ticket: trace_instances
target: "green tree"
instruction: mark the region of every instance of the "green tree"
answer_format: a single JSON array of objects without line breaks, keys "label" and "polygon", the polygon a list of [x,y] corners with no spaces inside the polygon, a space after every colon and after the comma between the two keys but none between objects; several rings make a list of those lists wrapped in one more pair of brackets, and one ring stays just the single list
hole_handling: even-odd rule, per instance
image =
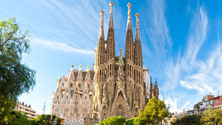
[{"label": "green tree", "polygon": [[8,124],[13,125],[28,125],[29,124],[29,120],[27,118],[26,114],[22,114],[21,112],[17,111],[13,111],[9,114],[11,114],[9,119],[8,120]]},{"label": "green tree", "polygon": [[122,116],[119,116],[115,117],[109,117],[98,124],[101,125],[124,125],[122,124],[126,122],[125,118],[122,117]]},{"label": "green tree", "polygon": [[154,96],[153,98],[151,98],[145,107],[144,111],[140,110],[139,115],[139,117],[140,119],[145,121],[150,124],[157,124],[161,122],[162,122],[163,119],[168,116],[168,114],[165,103],[164,102],[164,101],[157,100]]},{"label": "green tree", "polygon": [[222,109],[213,109],[215,110],[211,109],[207,111],[205,111],[203,112],[201,116],[202,116],[201,119],[201,123],[205,125],[211,125],[218,124],[222,124]]},{"label": "green tree", "polygon": [[51,122],[49,123],[53,123],[56,119],[56,116],[54,115],[52,115],[51,118]]},{"label": "green tree", "polygon": [[56,125],[60,125],[61,121],[61,119],[57,117],[56,120]]},{"label": "green tree", "polygon": [[194,114],[190,115],[186,115],[182,117],[177,119],[173,119],[171,122],[171,125],[200,125],[201,124],[200,121],[201,116],[199,115]]},{"label": "green tree", "polygon": [[54,115],[47,115],[41,114],[43,115],[39,115],[36,119],[32,119],[30,123],[33,123],[30,125],[55,125],[53,124],[60,125],[61,123],[61,119],[57,117]]},{"label": "green tree", "polygon": [[8,21],[0,21],[0,124],[6,124],[10,115],[10,113],[13,109],[18,96],[25,92],[27,92],[32,88],[34,87],[35,83],[35,71],[31,69],[27,66],[23,64],[21,64],[22,54],[24,53],[28,53],[30,50],[30,43],[29,45],[30,38],[27,32],[23,33],[19,28],[18,24],[16,22],[15,18],[11,19],[6,20]]},{"label": "green tree", "polygon": [[127,121],[126,120],[126,125],[146,125],[146,121],[143,120],[138,117],[134,117],[136,118],[132,118]]}]

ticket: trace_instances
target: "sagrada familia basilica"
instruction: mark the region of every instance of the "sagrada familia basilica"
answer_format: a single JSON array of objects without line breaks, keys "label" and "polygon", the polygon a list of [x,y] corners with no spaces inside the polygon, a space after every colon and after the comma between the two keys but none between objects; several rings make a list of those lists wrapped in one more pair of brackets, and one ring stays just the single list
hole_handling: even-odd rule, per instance
[{"label": "sagrada familia basilica", "polygon": [[51,113],[59,117],[64,119],[64,124],[87,125],[92,125],[97,124],[105,118],[115,116],[121,116],[127,119],[138,116],[139,110],[144,108],[150,98],[154,97],[158,98],[159,94],[158,84],[156,80],[154,87],[151,78],[149,81],[149,70],[143,67],[142,49],[139,25],[139,13],[136,13],[136,33],[135,40],[133,40],[133,34],[131,16],[131,3],[128,4],[128,15],[125,46],[125,57],[123,57],[121,48],[118,56],[115,55],[115,38],[114,33],[113,10],[113,2],[110,2],[110,15],[108,31],[108,35],[106,39],[104,37],[104,21],[103,19],[104,11],[101,11],[101,18],[98,42],[95,59],[95,64],[92,71],[88,65],[87,70],[82,70],[81,64],[78,70],[74,70],[72,65],[68,77],[63,77],[57,80],[56,86],[56,90],[52,97]]}]

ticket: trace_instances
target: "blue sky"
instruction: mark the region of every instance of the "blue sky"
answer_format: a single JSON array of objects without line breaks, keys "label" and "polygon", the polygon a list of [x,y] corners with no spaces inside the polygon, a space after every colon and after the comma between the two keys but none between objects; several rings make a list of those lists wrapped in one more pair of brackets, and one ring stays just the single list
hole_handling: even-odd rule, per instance
[{"label": "blue sky", "polygon": [[[207,0],[148,0],[144,1],[126,0],[114,0],[113,12],[116,47],[116,56],[120,48],[124,49],[125,45],[127,14],[127,2],[131,3],[133,30],[135,39],[136,20],[135,16],[136,12],[140,12],[140,25],[144,66],[149,68],[152,77],[157,79],[160,89],[160,97],[165,100],[166,104],[170,104],[170,110],[173,112],[182,110],[192,108],[194,104],[201,100],[202,97],[210,92],[216,95],[222,91],[222,44],[221,39],[222,1],[218,0],[213,1]],[[77,70],[80,63],[85,70],[88,64],[92,67],[94,63],[94,52],[97,45],[100,20],[100,10],[104,10],[104,21],[105,37],[107,36],[107,32],[109,16],[109,1],[103,0],[68,0],[64,1],[56,0],[0,0],[0,20],[5,20],[8,18],[15,17],[20,26],[23,31],[28,30],[32,36],[31,45],[31,52],[23,56],[22,62],[26,64],[36,71],[36,86],[29,92],[20,96],[19,100],[31,105],[39,114],[43,113],[43,104],[46,103],[46,113],[50,113],[51,99],[51,94],[55,91],[56,81],[59,76],[67,75],[72,63]]]}]

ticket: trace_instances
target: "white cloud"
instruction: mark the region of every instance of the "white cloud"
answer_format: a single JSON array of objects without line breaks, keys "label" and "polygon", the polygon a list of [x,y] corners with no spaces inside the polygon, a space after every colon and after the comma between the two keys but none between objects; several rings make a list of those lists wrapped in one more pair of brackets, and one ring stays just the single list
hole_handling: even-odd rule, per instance
[{"label": "white cloud", "polygon": [[[179,53],[176,61],[170,60],[168,61],[166,69],[166,81],[163,86],[162,89],[164,93],[170,92],[169,93],[171,94],[167,96],[175,96],[174,92],[175,88],[180,89],[180,95],[176,95],[177,97],[178,98],[185,100],[178,105],[180,108],[177,107],[177,101],[173,100],[174,104],[173,108],[172,106],[172,111],[174,111],[181,112],[183,109],[188,108],[199,100],[206,92],[211,91],[213,90],[212,83],[207,80],[212,78],[210,73],[212,69],[208,74],[206,68],[210,66],[207,66],[207,62],[204,62],[197,59],[197,57],[198,53],[206,39],[208,26],[208,19],[207,14],[203,7],[204,6],[198,6],[193,19],[191,20],[191,24],[190,29],[188,34],[187,45],[185,49],[185,51],[182,56],[180,53]],[[190,95],[182,94],[181,95],[182,90],[183,89],[178,87],[182,87],[185,88],[189,90],[196,90],[197,94],[195,96],[191,96],[191,100],[193,101],[188,101],[191,93],[188,94]],[[210,59],[209,63],[210,63],[213,68],[212,63],[213,63],[212,59]],[[214,56],[212,55],[209,57],[212,58]],[[184,102],[183,106],[180,105]]]},{"label": "white cloud", "polygon": [[33,40],[31,40],[31,42],[36,44],[41,45],[46,47],[51,48],[62,51],[72,53],[88,54],[93,54],[96,52],[89,50],[76,48],[68,45],[64,43],[60,42],[47,40],[39,38],[33,38]]},{"label": "white cloud", "polygon": [[178,98],[174,98],[168,97],[165,101],[165,102],[168,107],[170,105],[169,111],[172,113],[174,112],[175,113],[179,113],[183,111],[183,109],[188,109],[190,107],[191,101],[190,100],[185,103],[182,107],[183,108],[179,108],[178,105],[179,98],[178,100]]},{"label": "white cloud", "polygon": [[192,101],[188,101],[183,105],[182,109],[184,109],[188,107],[191,102]]},{"label": "white cloud", "polygon": [[197,66],[198,67],[196,72],[194,73],[192,73],[183,80],[183,82],[181,79],[180,83],[182,86],[188,89],[194,89],[201,93],[201,94],[205,94],[209,92],[214,93],[215,95],[215,91],[222,89],[222,86],[218,83],[222,83],[222,76],[221,78],[222,70],[222,47],[220,43],[209,56],[209,58],[204,62],[200,61]]},{"label": "white cloud", "polygon": [[[152,15],[148,15],[149,21],[145,21],[148,23],[146,25],[145,23],[146,31],[151,42],[155,50],[158,54],[165,54],[167,51],[168,46],[170,49],[172,44],[171,38],[169,32],[168,26],[166,21],[165,12],[165,4],[164,0],[152,0],[150,4],[151,4],[151,8],[150,12],[147,13]],[[149,28],[148,26],[149,24]]]},{"label": "white cloud", "polygon": [[[64,3],[62,1],[56,0],[50,0],[48,1],[40,1],[43,6],[47,7],[52,14],[56,16],[59,21],[60,21],[62,26],[65,30],[61,30],[64,32],[67,32],[71,34],[76,40],[81,41],[81,46],[95,47],[97,45],[98,39],[98,35],[100,23],[100,10],[104,10],[105,13],[104,18],[104,31],[106,36],[108,30],[109,16],[109,8],[110,10],[109,2],[105,1],[87,1],[83,0],[75,1],[69,0]],[[120,12],[121,12],[119,7],[115,7],[119,5],[116,1],[113,10],[114,14],[114,20],[115,24],[119,24],[120,22],[120,18],[118,17],[122,17]],[[55,29],[51,30],[54,31],[57,29],[53,30]],[[58,35],[60,35],[59,32]],[[63,36],[66,37],[68,36]]]},{"label": "white cloud", "polygon": [[[188,82],[183,81],[183,80],[187,74],[188,75],[196,70],[202,63],[196,59],[196,57],[201,47],[205,40],[207,34],[207,30],[208,20],[207,14],[203,7],[198,7],[193,19],[191,21],[191,26],[188,37],[187,46],[185,52],[183,56],[178,55],[178,58],[175,64],[172,60],[168,62],[168,66],[166,68],[166,81],[163,88],[164,88],[163,91],[166,92],[170,90],[173,90],[178,84],[180,82],[182,86],[183,86],[189,89],[194,88],[198,89],[202,93],[204,88],[197,88],[199,87],[195,85],[197,84],[188,84]],[[208,86],[203,86],[206,87]]]},{"label": "white cloud", "polygon": [[165,101],[166,105],[170,105],[169,110],[169,111],[173,113],[174,111],[174,113],[177,112],[177,113],[183,111],[180,109],[178,109],[177,105],[178,107],[178,98],[173,98],[173,99],[170,97],[168,97]]}]

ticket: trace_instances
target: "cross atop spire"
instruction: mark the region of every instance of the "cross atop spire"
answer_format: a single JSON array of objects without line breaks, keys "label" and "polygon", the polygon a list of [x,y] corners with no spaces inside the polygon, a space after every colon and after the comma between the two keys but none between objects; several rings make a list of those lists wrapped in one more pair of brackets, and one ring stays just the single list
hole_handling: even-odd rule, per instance
[{"label": "cross atop spire", "polygon": [[131,6],[133,6],[129,3],[127,4],[128,10],[128,17],[127,26],[127,30],[132,30],[132,26],[131,15]]},{"label": "cross atop spire", "polygon": [[114,3],[112,1],[108,4],[110,5],[110,15],[109,26],[109,30],[110,28],[114,29],[113,18],[113,7]]},{"label": "cross atop spire", "polygon": [[103,19],[104,11],[102,10],[100,11],[101,17],[100,23],[101,21],[100,27],[99,38],[104,38],[104,33],[103,24],[104,20]]}]

